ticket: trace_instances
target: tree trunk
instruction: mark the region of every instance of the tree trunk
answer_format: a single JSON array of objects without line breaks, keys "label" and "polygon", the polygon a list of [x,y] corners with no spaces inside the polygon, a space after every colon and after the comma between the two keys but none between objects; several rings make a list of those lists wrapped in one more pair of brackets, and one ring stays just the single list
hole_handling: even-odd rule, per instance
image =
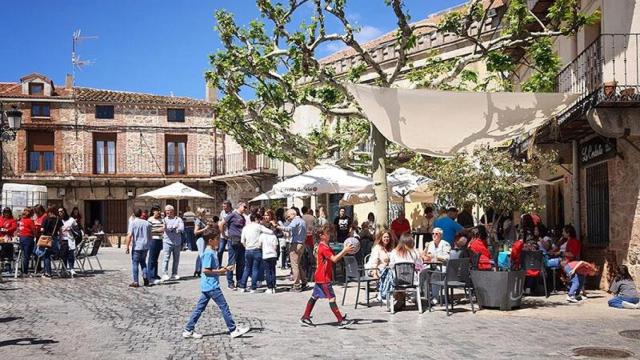
[{"label": "tree trunk", "polygon": [[372,136],[373,146],[372,157],[374,192],[376,200],[374,201],[376,223],[380,226],[384,226],[388,225],[388,198],[387,175],[385,157],[386,159],[386,138],[380,133],[376,127],[372,124]]}]

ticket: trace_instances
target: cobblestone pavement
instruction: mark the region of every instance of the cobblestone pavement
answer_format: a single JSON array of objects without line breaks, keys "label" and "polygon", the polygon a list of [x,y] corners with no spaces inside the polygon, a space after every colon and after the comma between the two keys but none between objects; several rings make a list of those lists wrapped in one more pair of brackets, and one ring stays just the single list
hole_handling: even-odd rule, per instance
[{"label": "cobblestone pavement", "polygon": [[[224,290],[237,323],[249,326],[254,330],[243,338],[230,339],[217,308],[212,302],[198,324],[198,331],[206,335],[202,340],[182,340],[181,332],[198,297],[198,281],[190,278],[148,288],[131,289],[126,286],[130,281],[128,258],[121,249],[106,249],[101,257],[105,272],[70,279],[12,279],[0,284],[0,359],[54,358],[58,359],[218,359],[381,358],[466,359],[481,358],[504,359],[572,359],[572,348],[584,346],[605,346],[629,350],[640,356],[640,341],[618,336],[621,330],[640,329],[640,311],[606,309],[607,294],[598,293],[581,305],[565,305],[563,294],[548,298],[529,298],[524,309],[508,312],[482,310],[473,315],[464,303],[454,315],[447,317],[442,309],[420,315],[413,308],[391,315],[378,306],[353,308],[355,291],[350,289],[343,311],[357,321],[350,329],[338,330],[326,301],[319,300],[314,310],[315,328],[302,328],[296,323],[310,293],[248,294]],[[182,253],[181,276],[189,276],[195,259],[194,253]],[[342,295],[341,287],[334,286],[338,297]]]}]

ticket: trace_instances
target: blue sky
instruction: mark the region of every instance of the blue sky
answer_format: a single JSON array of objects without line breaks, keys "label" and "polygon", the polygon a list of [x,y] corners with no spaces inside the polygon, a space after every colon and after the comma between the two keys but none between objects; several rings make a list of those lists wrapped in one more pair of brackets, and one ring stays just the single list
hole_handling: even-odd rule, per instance
[{"label": "blue sky", "polygon": [[[209,68],[208,55],[220,48],[213,15],[215,10],[223,8],[235,14],[237,23],[244,24],[259,17],[254,0],[22,0],[5,2],[0,33],[5,40],[0,48],[0,81],[17,81],[22,76],[32,72],[39,72],[50,77],[57,84],[63,84],[65,74],[71,72],[71,35],[77,29],[82,29],[82,34],[98,36],[97,40],[87,40],[80,44],[79,53],[81,59],[92,60],[93,64],[76,73],[76,85],[107,89],[202,98],[204,94],[204,72]],[[362,28],[360,40],[369,40],[394,29],[394,16],[383,0],[349,0],[348,5],[348,17]],[[460,4],[464,0],[405,0],[413,20],[417,20],[435,12]],[[336,44],[321,48],[322,55],[327,55],[340,48]],[[295,22],[302,20],[306,16],[303,11]]]}]

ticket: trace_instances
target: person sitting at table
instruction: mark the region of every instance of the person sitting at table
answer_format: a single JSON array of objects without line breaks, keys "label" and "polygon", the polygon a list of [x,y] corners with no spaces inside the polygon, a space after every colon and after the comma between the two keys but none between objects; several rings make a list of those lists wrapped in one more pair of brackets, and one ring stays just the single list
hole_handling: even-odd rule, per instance
[{"label": "person sitting at table", "polygon": [[368,261],[365,265],[365,269],[368,271],[368,275],[377,279],[384,268],[388,267],[390,259],[390,254],[394,247],[394,243],[390,231],[386,230],[381,230],[376,239],[373,247],[371,251],[371,255]]},{"label": "person sitting at table", "polygon": [[466,230],[461,233],[457,234],[454,242],[454,246],[451,250],[449,256],[449,260],[454,259],[469,258],[470,256],[468,246],[468,239],[470,236]]},{"label": "person sitting at table", "polygon": [[374,239],[373,238],[373,234],[369,228],[369,223],[365,221],[362,223],[362,227],[358,235],[359,240],[361,245],[359,253],[361,253],[363,257],[371,253],[372,248]]},{"label": "person sitting at table", "polygon": [[488,248],[488,244],[487,242],[488,236],[485,226],[479,225],[473,229],[472,234],[472,239],[468,247],[470,251],[478,255],[479,253],[478,270],[491,270],[493,266],[492,256]]},{"label": "person sitting at table", "polygon": [[[415,248],[415,240],[410,232],[406,232],[401,234],[397,245],[391,252],[389,256],[389,267],[392,271],[396,263],[414,263],[416,272],[422,268],[423,264],[422,258]],[[405,293],[394,293],[394,309],[399,311],[405,307],[406,301]]]},{"label": "person sitting at table", "polygon": [[435,262],[446,263],[449,259],[450,254],[451,250],[451,246],[446,241],[442,241],[442,236],[443,230],[437,227],[433,229],[433,241],[429,243],[426,251],[421,254],[423,261],[428,262]]}]

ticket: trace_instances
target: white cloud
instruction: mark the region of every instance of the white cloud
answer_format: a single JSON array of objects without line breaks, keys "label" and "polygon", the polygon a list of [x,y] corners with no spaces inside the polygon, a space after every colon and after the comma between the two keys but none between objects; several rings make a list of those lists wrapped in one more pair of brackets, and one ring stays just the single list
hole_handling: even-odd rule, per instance
[{"label": "white cloud", "polygon": [[355,39],[360,42],[362,43],[367,42],[376,38],[384,34],[384,32],[380,29],[376,27],[368,25],[365,25],[361,27],[360,32],[355,35]]}]

